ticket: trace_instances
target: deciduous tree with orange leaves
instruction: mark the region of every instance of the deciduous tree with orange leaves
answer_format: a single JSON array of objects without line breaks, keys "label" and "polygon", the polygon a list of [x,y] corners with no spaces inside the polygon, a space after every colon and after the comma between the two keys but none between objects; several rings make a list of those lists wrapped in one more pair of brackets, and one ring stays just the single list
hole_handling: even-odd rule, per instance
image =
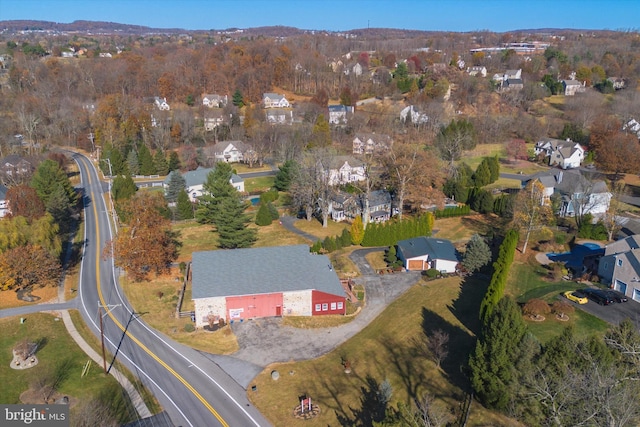
[{"label": "deciduous tree with orange leaves", "polygon": [[117,237],[106,245],[104,253],[107,256],[113,256],[117,266],[123,268],[131,277],[135,281],[147,280],[151,273],[159,274],[167,272],[171,263],[177,258],[179,244],[176,233],[172,232],[169,219],[161,214],[165,207],[164,200],[161,194],[142,192],[122,203],[120,211],[122,214],[121,218],[123,223]]}]

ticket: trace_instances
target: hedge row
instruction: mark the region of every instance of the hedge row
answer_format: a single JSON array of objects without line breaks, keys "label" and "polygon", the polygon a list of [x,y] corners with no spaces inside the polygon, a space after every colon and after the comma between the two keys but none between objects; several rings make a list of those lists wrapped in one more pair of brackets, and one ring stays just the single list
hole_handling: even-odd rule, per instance
[{"label": "hedge row", "polygon": [[384,246],[388,246],[395,245],[398,241],[419,236],[430,236],[435,218],[431,212],[426,213],[414,218],[399,220],[401,221],[394,220],[383,223],[370,223],[367,227],[361,245],[365,247]]},{"label": "hedge row", "polygon": [[345,228],[341,234],[334,237],[328,236],[323,240],[319,240],[314,243],[310,248],[310,252],[315,253],[320,253],[324,251],[324,253],[330,253],[336,250],[338,250],[351,245],[351,236],[348,229]]},{"label": "hedge row", "polygon": [[469,205],[464,205],[462,206],[452,207],[441,210],[436,210],[434,213],[436,219],[454,217],[466,215],[470,214],[471,208]]},{"label": "hedge row", "polygon": [[484,323],[503,296],[506,285],[508,274],[514,259],[516,247],[519,237],[517,230],[512,229],[507,232],[499,250],[498,258],[493,265],[494,271],[488,288],[480,306],[480,320]]}]

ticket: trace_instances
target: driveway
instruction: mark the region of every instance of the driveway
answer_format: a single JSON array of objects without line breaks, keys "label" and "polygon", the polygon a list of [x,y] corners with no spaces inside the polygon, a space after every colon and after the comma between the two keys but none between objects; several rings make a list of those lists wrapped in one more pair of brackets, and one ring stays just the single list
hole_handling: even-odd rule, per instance
[{"label": "driveway", "polygon": [[566,301],[570,302],[576,308],[582,310],[599,318],[613,325],[617,325],[625,319],[629,317],[640,331],[640,303],[630,300],[628,302],[620,303],[616,303],[606,306],[602,306],[591,300],[586,304],[581,305],[564,299]]},{"label": "driveway", "polygon": [[364,307],[350,323],[331,328],[300,329],[282,325],[282,318],[263,318],[232,324],[232,329],[238,340],[240,350],[230,356],[206,355],[219,365],[240,384],[246,388],[252,379],[267,366],[273,363],[314,359],[329,352],[358,333],[370,323],[391,303],[417,282],[420,278],[420,272],[406,272],[384,275],[377,275],[366,261],[365,254],[383,250],[383,248],[356,249],[350,256],[361,272],[361,276],[354,278],[355,283],[364,285],[366,292]]}]

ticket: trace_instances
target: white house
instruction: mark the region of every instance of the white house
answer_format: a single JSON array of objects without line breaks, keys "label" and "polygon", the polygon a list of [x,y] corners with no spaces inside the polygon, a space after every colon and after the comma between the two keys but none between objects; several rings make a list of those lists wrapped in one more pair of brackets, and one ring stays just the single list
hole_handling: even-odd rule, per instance
[{"label": "white house", "polygon": [[349,116],[353,114],[354,110],[353,106],[337,105],[328,105],[329,116],[328,120],[330,124],[337,125],[343,125],[347,123]]},{"label": "white house", "polygon": [[9,209],[8,203],[6,199],[6,195],[8,190],[4,185],[0,184],[0,218],[4,217],[10,212]]},{"label": "white house", "polygon": [[640,140],[640,123],[634,119],[632,118],[623,125],[623,131],[630,132],[634,133]]},{"label": "white house", "polygon": [[[198,198],[203,195],[203,186],[207,179],[207,175],[215,168],[206,168],[198,167],[198,169],[181,174],[185,181],[186,189],[191,202],[196,202]],[[245,190],[243,178],[233,173],[229,181],[238,192],[244,192]],[[163,184],[165,189],[168,187],[172,173],[180,173],[176,171],[172,171],[165,179]]]},{"label": "white house", "polygon": [[403,266],[408,270],[416,270],[420,271],[424,270],[435,269],[444,273],[455,273],[457,264],[459,263],[458,257],[455,249],[451,242],[445,239],[429,238],[424,236],[398,241],[397,246],[397,257],[403,262]]},{"label": "white house", "polygon": [[194,252],[192,256],[192,296],[195,307],[196,328],[201,328],[222,319],[230,323],[265,317],[300,316],[311,316],[346,313],[346,302],[345,291],[327,256],[310,253],[308,245],[282,246]]},{"label": "white house", "polygon": [[550,166],[558,166],[563,169],[578,168],[584,159],[585,151],[583,147],[578,143],[571,141],[570,139],[562,140],[550,138],[546,138],[537,142],[534,148],[534,153],[536,156],[543,155],[547,158]]},{"label": "white house", "polygon": [[467,69],[467,73],[472,76],[476,76],[479,75],[483,77],[486,77],[487,73],[487,71],[486,67],[482,66],[473,66]]},{"label": "white house", "polygon": [[290,108],[290,102],[285,98],[284,94],[268,93],[263,93],[263,104],[264,108]]},{"label": "white house", "polygon": [[586,88],[584,82],[582,83],[576,80],[562,80],[564,91],[564,96],[573,96],[577,93],[585,92]]},{"label": "white house", "polygon": [[328,174],[329,185],[342,185],[355,182],[363,181],[366,177],[364,163],[350,156],[336,156],[333,161],[334,167],[332,167],[327,171],[324,172]]},{"label": "white house", "polygon": [[219,126],[231,120],[231,115],[227,115],[220,109],[213,109],[210,111],[206,111],[204,117],[204,127],[206,131],[212,131]]},{"label": "white house", "polygon": [[154,97],[154,103],[157,108],[162,111],[169,111],[170,107],[166,100],[166,98]]},{"label": "white house", "polygon": [[211,108],[221,108],[227,105],[228,99],[227,95],[222,96],[217,94],[205,94],[202,98],[202,105]]},{"label": "white house", "polygon": [[251,146],[241,141],[220,141],[212,146],[208,146],[203,149],[208,159],[214,162],[221,161],[228,163],[234,163],[243,162],[245,159],[245,155],[252,150]]},{"label": "white house", "polygon": [[392,144],[392,140],[388,135],[371,133],[356,133],[352,145],[353,154],[370,154],[384,152],[390,148]]},{"label": "white house", "polygon": [[545,187],[544,194],[549,201],[555,193],[559,200],[559,204],[557,214],[562,217],[579,215],[590,214],[597,218],[608,211],[612,195],[608,190],[605,182],[601,180],[590,180],[585,177],[580,170],[573,169],[567,170],[553,169],[536,174],[531,178],[539,181]]},{"label": "white house", "polygon": [[279,108],[270,108],[265,110],[265,119],[267,123],[272,124],[279,124],[292,125],[293,121],[293,112],[291,109]]}]

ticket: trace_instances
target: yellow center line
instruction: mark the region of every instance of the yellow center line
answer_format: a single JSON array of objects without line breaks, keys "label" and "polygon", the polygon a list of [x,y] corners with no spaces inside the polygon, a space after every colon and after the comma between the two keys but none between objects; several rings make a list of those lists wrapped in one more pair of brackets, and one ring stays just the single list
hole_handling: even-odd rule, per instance
[{"label": "yellow center line", "polygon": [[[114,323],[121,331],[125,332],[127,336],[149,355],[181,382],[186,388],[192,392],[197,399],[201,401],[206,408],[213,414],[224,427],[228,427],[228,425],[215,409],[209,404],[199,392],[180,375],[165,362],[156,355],[147,347],[127,330],[123,326],[115,317],[111,311],[106,312]],[[102,292],[99,271],[100,252],[98,250],[96,257],[96,281],[99,298],[102,306],[107,306]],[[101,247],[101,241],[96,202],[92,203],[95,219],[97,248]],[[91,175],[88,173],[88,179],[90,185],[91,183]]]}]

